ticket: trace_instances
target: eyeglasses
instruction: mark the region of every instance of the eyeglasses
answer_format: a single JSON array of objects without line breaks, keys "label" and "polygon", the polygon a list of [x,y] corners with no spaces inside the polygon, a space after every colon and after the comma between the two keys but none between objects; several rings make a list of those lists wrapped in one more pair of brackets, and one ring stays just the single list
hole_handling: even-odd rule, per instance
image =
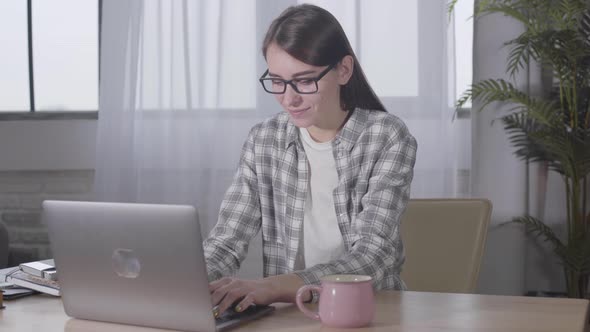
[{"label": "eyeglasses", "polygon": [[322,79],[328,72],[336,66],[336,63],[329,66],[325,69],[315,78],[295,78],[290,80],[286,80],[272,77],[266,78],[265,77],[269,72],[268,68],[259,79],[265,91],[272,94],[284,94],[288,84],[299,94],[315,94],[318,90],[318,81]]}]

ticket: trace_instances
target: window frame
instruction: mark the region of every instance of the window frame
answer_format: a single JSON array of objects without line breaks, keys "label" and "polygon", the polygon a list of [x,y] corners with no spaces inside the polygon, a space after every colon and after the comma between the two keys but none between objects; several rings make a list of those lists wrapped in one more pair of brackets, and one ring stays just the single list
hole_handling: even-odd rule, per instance
[{"label": "window frame", "polygon": [[[33,50],[32,33],[32,0],[27,0],[27,19],[29,82],[29,91],[30,105],[34,105],[27,111],[6,111],[0,112],[0,121],[29,120],[63,120],[70,119],[74,120],[87,119],[94,120],[99,118],[98,110],[80,111],[35,111],[34,94]],[[416,98],[411,96],[405,97],[393,97],[383,96],[380,97],[387,109],[398,109],[399,113],[399,107],[393,107],[393,105],[401,103],[411,105]],[[102,12],[102,0],[97,0],[98,8],[98,22],[99,26],[98,33],[98,38],[99,66],[98,70],[99,90],[100,88],[100,60],[101,38]],[[464,120],[471,118],[471,108],[463,108],[455,110],[454,119]],[[358,15],[356,29],[359,34],[362,23]],[[225,112],[244,112],[248,110],[242,109],[236,110],[232,108]],[[356,8],[360,11],[360,1],[356,0]],[[293,4],[295,0],[283,0],[283,2]],[[400,111],[406,115],[411,114],[409,110],[406,112]],[[358,55],[360,59],[360,48],[357,47]],[[257,14],[261,14],[261,10],[257,7]],[[258,42],[259,36],[256,37]],[[260,30],[259,26],[256,30]],[[265,64],[257,64],[260,66]],[[256,94],[260,94],[259,90]]]},{"label": "window frame", "polygon": [[[27,44],[29,88],[29,111],[0,111],[0,121],[36,120],[82,120],[86,119],[93,120],[98,119],[98,110],[78,111],[37,111],[35,108],[34,68],[33,51],[33,33],[32,10],[32,0],[27,0]],[[101,38],[102,10],[102,0],[97,0],[98,8],[98,46],[99,58],[98,68],[99,90],[100,88],[100,60]]]}]

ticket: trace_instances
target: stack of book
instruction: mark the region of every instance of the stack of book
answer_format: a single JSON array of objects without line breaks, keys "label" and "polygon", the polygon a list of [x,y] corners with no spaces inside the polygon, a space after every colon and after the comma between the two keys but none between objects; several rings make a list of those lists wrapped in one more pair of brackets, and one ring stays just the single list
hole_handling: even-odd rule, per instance
[{"label": "stack of book", "polygon": [[52,260],[46,261],[34,262],[22,264],[18,267],[5,274],[3,281],[25,288],[55,296],[60,296],[60,287],[57,278],[57,271],[56,271]]}]

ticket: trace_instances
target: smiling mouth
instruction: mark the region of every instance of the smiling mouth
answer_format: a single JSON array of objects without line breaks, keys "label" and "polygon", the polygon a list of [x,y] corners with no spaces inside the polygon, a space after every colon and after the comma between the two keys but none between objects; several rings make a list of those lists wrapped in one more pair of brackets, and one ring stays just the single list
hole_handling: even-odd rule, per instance
[{"label": "smiling mouth", "polygon": [[295,114],[300,114],[308,110],[310,108],[305,108],[307,109],[293,110],[289,110],[290,113]]}]

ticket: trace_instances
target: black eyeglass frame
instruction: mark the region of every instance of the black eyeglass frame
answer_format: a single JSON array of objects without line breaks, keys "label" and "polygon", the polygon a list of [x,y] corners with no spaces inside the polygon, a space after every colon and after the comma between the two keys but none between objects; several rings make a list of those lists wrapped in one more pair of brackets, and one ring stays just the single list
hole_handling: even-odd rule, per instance
[{"label": "black eyeglass frame", "polygon": [[[294,78],[290,80],[286,80],[278,78],[265,78],[266,74],[267,76],[269,72],[268,68],[259,79],[259,80],[263,88],[267,93],[276,94],[285,94],[288,84],[292,87],[294,91],[300,94],[316,94],[319,90],[318,81],[322,79],[327,73],[337,65],[336,63],[330,65],[320,73],[317,77],[313,78]],[[315,85],[315,91],[311,92],[303,92],[298,89],[294,81],[313,81]],[[264,81],[276,81],[278,80],[284,83],[282,92],[274,91],[270,91],[264,86]]]}]

